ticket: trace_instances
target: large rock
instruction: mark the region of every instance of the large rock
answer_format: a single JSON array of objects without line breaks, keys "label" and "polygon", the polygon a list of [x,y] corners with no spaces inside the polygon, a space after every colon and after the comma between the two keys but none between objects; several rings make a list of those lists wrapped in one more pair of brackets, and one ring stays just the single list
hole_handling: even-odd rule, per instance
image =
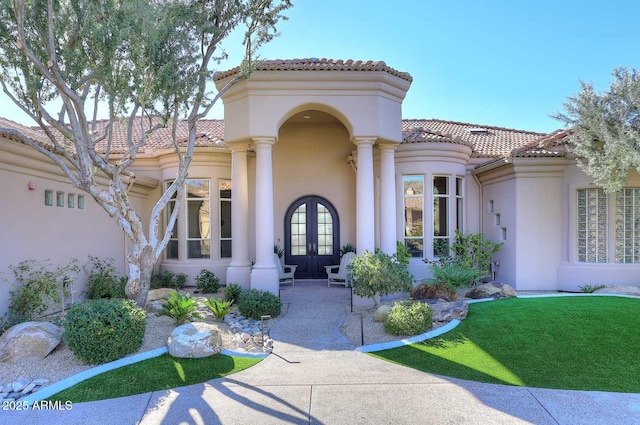
[{"label": "large rock", "polygon": [[385,319],[391,310],[391,307],[387,305],[380,305],[374,314],[373,318],[374,322],[384,322]]},{"label": "large rock", "polygon": [[431,305],[432,313],[434,322],[447,322],[456,319],[463,320],[466,318],[468,311],[468,304],[463,301],[457,301],[453,302],[440,302]]},{"label": "large rock", "polygon": [[216,325],[200,322],[189,323],[179,326],[173,330],[168,340],[168,351],[171,356],[181,358],[199,358],[211,356],[218,353],[222,350],[222,341],[220,333]]},{"label": "large rock", "polygon": [[445,288],[433,285],[425,284],[420,284],[412,288],[410,295],[412,299],[416,300],[433,299],[441,299],[450,300],[455,299],[455,294],[453,294]]},{"label": "large rock", "polygon": [[640,287],[630,286],[610,286],[612,287],[607,287],[594,291],[595,294],[612,294],[627,295],[640,296]]},{"label": "large rock", "polygon": [[4,332],[0,338],[0,362],[11,363],[39,360],[44,358],[60,344],[63,333],[63,329],[48,322],[24,322],[14,326]]},{"label": "large rock", "polygon": [[466,297],[474,299],[495,298],[494,299],[516,297],[516,292],[513,287],[495,281],[480,285],[468,292],[467,291]]},{"label": "large rock", "polygon": [[175,289],[167,288],[161,288],[157,289],[153,289],[149,290],[149,292],[147,296],[147,303],[154,301],[166,299],[169,295],[170,293],[175,292],[176,292]]}]

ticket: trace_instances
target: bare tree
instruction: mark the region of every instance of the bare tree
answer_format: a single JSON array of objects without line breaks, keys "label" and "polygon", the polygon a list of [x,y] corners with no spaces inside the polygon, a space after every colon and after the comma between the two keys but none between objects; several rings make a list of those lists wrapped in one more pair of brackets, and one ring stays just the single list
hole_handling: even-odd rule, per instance
[{"label": "bare tree", "polygon": [[[141,305],[145,304],[153,268],[168,242],[175,223],[183,193],[183,187],[195,145],[197,123],[230,86],[250,73],[256,50],[276,35],[276,24],[284,17],[282,13],[292,5],[289,0],[0,0],[0,83],[5,94],[35,121],[51,143],[43,144],[9,128],[0,128],[0,135],[16,138],[45,155],[60,167],[75,187],[90,194],[118,224],[129,239],[127,296]],[[147,228],[127,197],[127,186],[133,176],[129,169],[153,132],[162,127],[169,128],[179,165],[176,178],[154,206]],[[239,74],[217,95],[209,91],[214,65],[226,56],[219,45],[235,28],[246,26],[244,42],[246,53]],[[114,125],[96,126],[97,118],[106,115],[112,123],[119,120],[126,129],[126,149],[113,150]],[[178,199],[166,227],[162,228],[162,213],[173,195]],[[176,133],[177,123],[184,120],[188,128],[188,140],[182,145]],[[98,184],[97,175],[108,178],[108,186]]]}]

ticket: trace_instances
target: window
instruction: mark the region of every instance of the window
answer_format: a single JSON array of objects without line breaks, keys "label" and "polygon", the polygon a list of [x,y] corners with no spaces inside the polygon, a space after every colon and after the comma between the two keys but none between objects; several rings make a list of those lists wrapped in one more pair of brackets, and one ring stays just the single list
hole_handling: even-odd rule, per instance
[{"label": "window", "polygon": [[333,255],[333,218],[329,209],[319,202],[317,205],[317,234],[318,240],[317,255]]},{"label": "window", "polygon": [[51,190],[45,190],[44,195],[44,201],[46,206],[53,206],[53,191]]},{"label": "window", "polygon": [[85,208],[84,195],[78,195],[77,198],[77,208],[79,209],[83,209]]},{"label": "window", "polygon": [[303,203],[293,212],[291,220],[291,254],[295,256],[298,255],[307,255],[306,246],[306,203]]},{"label": "window", "polygon": [[501,227],[501,238],[504,242],[507,238],[507,229],[503,227],[502,229]]},{"label": "window", "polygon": [[231,196],[232,187],[231,180],[227,179],[220,179],[219,184],[220,220],[220,258],[232,258],[232,229],[231,224],[232,218],[231,207],[232,209]]},{"label": "window", "polygon": [[187,258],[191,259],[196,258],[210,258],[210,219],[209,180],[203,180],[187,179],[185,183],[187,208],[186,213],[187,241]]},{"label": "window", "polygon": [[488,208],[489,212],[494,212],[494,202],[493,200],[489,200],[488,204]]},{"label": "window", "polygon": [[404,225],[405,229],[404,242],[413,257],[423,257],[424,251],[423,216],[424,194],[424,176],[419,176],[412,175],[403,177],[404,215]]},{"label": "window", "polygon": [[[166,252],[166,259],[179,259],[178,252],[178,226],[177,219],[173,229],[167,245]],[[168,223],[171,216],[175,208],[176,204],[176,199],[177,195],[175,192],[169,201],[168,200],[167,207],[165,210],[165,223]],[[172,182],[165,182],[165,191],[168,189]]]},{"label": "window", "polygon": [[58,191],[56,193],[56,205],[59,207],[64,207],[65,205],[65,199],[64,192]]},{"label": "window", "polygon": [[579,262],[589,262],[598,263],[607,261],[607,231],[608,227],[607,212],[607,196],[603,189],[583,189],[577,191],[577,258]]},{"label": "window", "polygon": [[500,214],[496,213],[495,216],[495,225],[498,226],[501,224],[501,218]]},{"label": "window", "polygon": [[68,194],[67,199],[67,204],[68,208],[74,208],[75,206],[75,195],[73,194]]},{"label": "window", "polygon": [[449,255],[449,211],[449,177],[443,176],[433,176],[433,253],[434,257],[440,257]]},{"label": "window", "polygon": [[460,232],[464,232],[464,216],[463,214],[464,210],[463,181],[463,177],[456,177],[456,229]]},{"label": "window", "polygon": [[626,188],[616,194],[615,207],[615,263],[640,263],[640,189],[636,188]]}]

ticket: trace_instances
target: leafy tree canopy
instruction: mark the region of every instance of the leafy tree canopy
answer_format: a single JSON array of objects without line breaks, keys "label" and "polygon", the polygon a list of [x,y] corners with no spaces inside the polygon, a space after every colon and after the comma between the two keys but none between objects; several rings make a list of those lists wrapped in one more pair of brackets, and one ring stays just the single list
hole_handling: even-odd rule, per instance
[{"label": "leafy tree canopy", "polygon": [[581,91],[575,95],[568,98],[564,105],[566,112],[557,114],[553,117],[565,123],[570,129],[568,149],[578,157],[578,166],[593,178],[596,184],[602,187],[608,192],[614,192],[624,188],[629,171],[634,169],[640,172],[640,76],[635,69],[616,68],[612,74],[614,78],[609,89],[601,93],[596,93],[591,83],[581,82]]}]

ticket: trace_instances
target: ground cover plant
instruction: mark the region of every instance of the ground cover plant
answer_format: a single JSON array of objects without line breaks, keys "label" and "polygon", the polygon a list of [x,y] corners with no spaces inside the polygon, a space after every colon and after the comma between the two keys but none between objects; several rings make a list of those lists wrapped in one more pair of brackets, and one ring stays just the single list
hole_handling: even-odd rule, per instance
[{"label": "ground cover plant", "polygon": [[219,354],[204,358],[189,359],[172,357],[166,353],[160,356],[110,371],[101,374],[77,384],[52,396],[49,401],[71,401],[75,403],[102,400],[180,387],[205,382],[212,379],[220,378],[245,369],[258,363],[261,359],[230,356]]},{"label": "ground cover plant", "polygon": [[640,325],[640,317],[637,313],[640,303],[638,299],[592,296],[588,297],[559,297],[504,300],[471,304],[467,318],[453,330],[439,337],[415,344],[373,353],[377,357],[427,372],[474,381],[543,388],[640,393],[640,363],[634,359],[640,349],[640,338],[637,331]]}]

